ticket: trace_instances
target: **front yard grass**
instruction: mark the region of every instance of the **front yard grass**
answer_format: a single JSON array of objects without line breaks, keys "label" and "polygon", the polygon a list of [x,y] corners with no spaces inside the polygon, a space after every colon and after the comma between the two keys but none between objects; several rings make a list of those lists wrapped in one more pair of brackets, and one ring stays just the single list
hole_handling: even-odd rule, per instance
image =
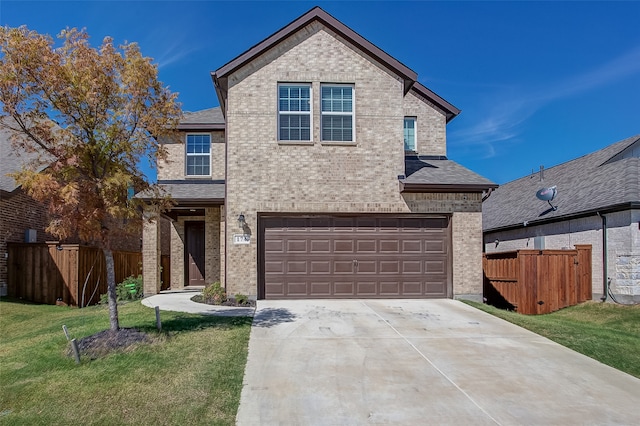
[{"label": "front yard grass", "polygon": [[630,306],[617,305],[610,303],[588,302],[543,315],[525,315],[503,310],[484,304],[472,302],[466,302],[470,305],[548,338],[560,344],[634,376],[640,378],[640,305]]},{"label": "front yard grass", "polygon": [[251,324],[251,318],[229,318],[162,312],[162,333],[155,329],[155,310],[143,306],[140,302],[132,302],[119,306],[120,324],[122,328],[136,328],[149,334],[155,342],[121,353],[115,353],[93,360],[83,357],[79,366],[68,353],[69,345],[61,328],[64,323],[72,336],[79,339],[110,327],[107,307],[98,306],[81,309],[29,304],[1,299],[0,306],[0,424],[23,425],[122,424],[192,425],[234,424],[240,398]]}]

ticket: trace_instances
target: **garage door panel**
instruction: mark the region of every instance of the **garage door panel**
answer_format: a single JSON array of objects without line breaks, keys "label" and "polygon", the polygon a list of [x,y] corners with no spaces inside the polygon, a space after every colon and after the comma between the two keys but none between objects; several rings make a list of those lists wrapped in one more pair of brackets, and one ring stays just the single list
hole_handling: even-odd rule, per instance
[{"label": "garage door panel", "polygon": [[284,273],[284,266],[282,261],[280,260],[272,260],[274,261],[269,261],[265,262],[265,271],[267,274],[274,273],[280,274]]},{"label": "garage door panel", "polygon": [[355,296],[356,294],[355,290],[356,286],[355,281],[336,281],[334,284],[334,296]]},{"label": "garage door panel", "polygon": [[310,264],[310,273],[313,274],[323,274],[328,275],[331,271],[331,262],[327,260],[324,260],[314,261],[313,260],[309,262]]},{"label": "garage door panel", "polygon": [[384,240],[380,240],[380,250],[378,250],[382,253],[399,253],[400,251],[400,242],[397,240],[390,240],[382,239]]},{"label": "garage door panel", "polygon": [[284,247],[284,241],[281,239],[270,239],[265,242],[265,251],[271,253],[281,253],[285,252]]},{"label": "garage door panel", "polygon": [[424,262],[424,270],[425,274],[444,274],[446,270],[446,262],[443,258],[439,260],[428,260]]},{"label": "garage door panel", "polygon": [[263,273],[264,297],[269,298],[380,298],[384,297],[403,298],[447,297],[450,281],[448,275],[448,252],[450,245],[447,219],[436,218],[378,217],[332,217],[313,216],[290,218],[265,218],[263,232]]},{"label": "garage door panel", "polygon": [[376,240],[372,239],[367,239],[363,240],[357,240],[357,245],[356,243],[357,251],[359,254],[368,253],[376,253],[377,251],[377,247]]},{"label": "garage door panel", "polygon": [[357,266],[357,270],[358,274],[364,274],[369,273],[373,274],[377,273],[377,268],[378,262],[374,260],[358,260]]},{"label": "garage door panel", "polygon": [[425,253],[445,253],[446,247],[444,242],[440,240],[432,241],[429,240],[425,241]]},{"label": "garage door panel", "polygon": [[311,239],[309,246],[311,253],[331,253],[331,240],[327,239]]},{"label": "garage door panel", "polygon": [[410,240],[403,240],[402,243],[402,252],[405,253],[410,253],[419,254],[423,252],[423,247],[422,240],[416,239],[412,239]]},{"label": "garage door panel", "polygon": [[308,244],[308,240],[304,239],[290,239],[292,240],[287,240],[286,245],[286,249],[288,253],[306,253],[308,250],[307,246]]},{"label": "garage door panel", "polygon": [[333,272],[336,274],[353,274],[354,272],[354,266],[355,266],[352,260],[335,260],[333,263]]},{"label": "garage door panel", "polygon": [[336,239],[333,243],[333,251],[336,253],[355,253],[355,242],[350,239]]},{"label": "garage door panel", "polygon": [[398,274],[400,270],[400,261],[398,260],[385,260],[379,262],[380,268],[380,274]]},{"label": "garage door panel", "polygon": [[402,291],[403,295],[408,296],[413,296],[420,297],[423,293],[423,288],[422,281],[413,282],[409,281],[404,281],[402,285]]},{"label": "garage door panel", "polygon": [[284,282],[272,281],[266,284],[265,285],[265,290],[266,294],[272,295],[272,297],[282,297],[286,296],[286,294],[284,290]]},{"label": "garage door panel", "polygon": [[376,296],[377,292],[377,281],[357,281],[357,292],[358,296],[369,297]]},{"label": "garage door panel", "polygon": [[398,281],[381,281],[379,286],[380,290],[380,296],[387,296],[392,297],[401,295],[400,289],[402,284]]},{"label": "garage door panel", "polygon": [[295,261],[287,261],[286,264],[286,268],[287,274],[307,274],[307,270],[308,262],[305,260],[297,260]]},{"label": "garage door panel", "polygon": [[316,297],[331,297],[331,283],[327,282],[313,282],[313,280],[310,284],[310,294],[316,295]]},{"label": "garage door panel", "polygon": [[422,262],[419,258],[415,260],[408,260],[402,261],[402,274],[416,274],[420,275],[423,273]]}]

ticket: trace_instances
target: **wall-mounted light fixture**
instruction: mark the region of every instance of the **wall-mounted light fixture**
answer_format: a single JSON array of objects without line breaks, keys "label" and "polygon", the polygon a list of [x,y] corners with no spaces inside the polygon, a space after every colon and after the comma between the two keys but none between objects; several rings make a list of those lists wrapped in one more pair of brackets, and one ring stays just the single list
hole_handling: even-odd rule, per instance
[{"label": "wall-mounted light fixture", "polygon": [[497,238],[495,241],[495,247],[497,248],[499,244],[499,240]]},{"label": "wall-mounted light fixture", "polygon": [[241,228],[244,228],[246,225],[246,221],[245,217],[243,213],[241,213],[238,217],[238,223]]}]

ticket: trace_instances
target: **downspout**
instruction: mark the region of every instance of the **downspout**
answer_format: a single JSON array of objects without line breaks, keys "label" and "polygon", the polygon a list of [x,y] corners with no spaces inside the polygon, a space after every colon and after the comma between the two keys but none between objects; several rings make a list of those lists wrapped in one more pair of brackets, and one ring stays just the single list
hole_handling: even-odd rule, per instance
[{"label": "downspout", "polygon": [[603,294],[600,301],[604,302],[607,300],[608,290],[609,285],[607,276],[608,274],[608,266],[607,268],[608,260],[607,237],[607,219],[605,215],[601,215],[598,211],[597,215],[601,217],[602,223],[602,229],[603,265],[603,278]]}]

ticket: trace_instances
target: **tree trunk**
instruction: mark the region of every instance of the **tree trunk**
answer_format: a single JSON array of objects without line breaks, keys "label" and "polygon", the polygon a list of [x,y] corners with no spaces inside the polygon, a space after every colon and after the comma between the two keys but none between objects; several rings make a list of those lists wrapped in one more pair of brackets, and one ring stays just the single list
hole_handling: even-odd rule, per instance
[{"label": "tree trunk", "polygon": [[117,298],[115,278],[115,272],[113,254],[111,249],[104,248],[103,250],[105,257],[107,280],[107,288],[110,323],[110,329],[113,331],[119,331],[119,322],[117,304]]}]

